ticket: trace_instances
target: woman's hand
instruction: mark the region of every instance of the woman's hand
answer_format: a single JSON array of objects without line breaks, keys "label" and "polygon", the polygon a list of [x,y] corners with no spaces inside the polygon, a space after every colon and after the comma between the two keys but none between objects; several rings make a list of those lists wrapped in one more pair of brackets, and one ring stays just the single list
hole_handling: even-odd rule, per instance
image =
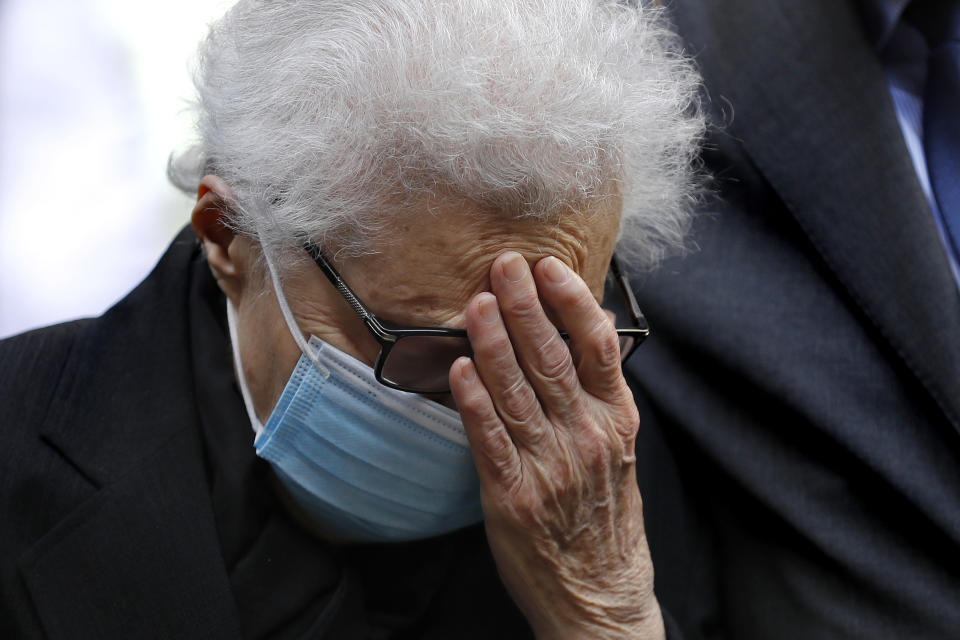
[{"label": "woman's hand", "polygon": [[[653,570],[644,531],[641,498],[636,484],[634,446],[639,419],[632,395],[621,373],[618,340],[612,323],[581,278],[556,258],[540,259],[532,273],[519,253],[500,255],[491,268],[492,293],[478,294],[470,303],[465,317],[475,359],[460,358],[450,370],[450,384],[468,434],[481,482],[486,530],[502,580],[539,638],[663,638],[663,623],[653,589]],[[569,349],[541,306],[540,297],[572,340]]]}]

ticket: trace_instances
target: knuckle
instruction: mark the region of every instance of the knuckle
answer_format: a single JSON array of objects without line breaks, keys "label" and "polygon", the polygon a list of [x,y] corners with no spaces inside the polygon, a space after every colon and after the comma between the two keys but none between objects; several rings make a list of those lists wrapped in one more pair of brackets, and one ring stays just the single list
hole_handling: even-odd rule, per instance
[{"label": "knuckle", "polygon": [[539,402],[533,391],[522,377],[518,376],[515,381],[504,389],[502,395],[502,408],[510,418],[520,423],[530,422],[536,414],[539,408]]},{"label": "knuckle", "polygon": [[457,408],[462,417],[465,419],[485,427],[489,419],[485,412],[480,398],[476,394],[472,394],[464,398],[457,399]]},{"label": "knuckle", "polygon": [[474,345],[475,354],[479,357],[489,361],[503,361],[512,351],[512,345],[508,337],[501,334],[480,342],[480,344]]},{"label": "knuckle", "polygon": [[491,414],[489,406],[489,399],[483,393],[477,392],[470,392],[456,398],[457,408],[461,416],[482,427],[488,427],[496,421],[496,416]]},{"label": "knuckle", "polygon": [[577,314],[582,314],[591,312],[594,308],[599,306],[585,283],[579,284],[581,285],[568,288],[565,292],[560,301],[564,305],[570,308]]},{"label": "knuckle", "polygon": [[619,369],[620,365],[620,350],[619,339],[611,322],[606,317],[602,321],[597,323],[591,332],[594,339],[594,354],[598,364],[605,369]]},{"label": "knuckle", "polygon": [[536,348],[536,355],[540,374],[548,381],[568,382],[573,371],[572,360],[569,350],[558,334],[554,334]]},{"label": "knuckle", "polygon": [[494,460],[499,461],[503,460],[509,452],[508,445],[508,439],[500,429],[487,429],[484,435],[481,443],[484,450],[488,452]]},{"label": "knuckle", "polygon": [[476,415],[480,415],[484,404],[483,400],[484,394],[476,388],[459,389],[455,388],[454,399],[456,403],[457,410],[462,413],[467,412]]},{"label": "knuckle", "polygon": [[535,292],[529,290],[525,290],[507,298],[502,301],[503,310],[518,319],[522,320],[531,319],[537,317],[541,311],[541,306],[539,300]]},{"label": "knuckle", "polygon": [[486,429],[480,441],[480,445],[490,459],[502,474],[509,469],[513,444],[506,432],[499,423],[489,425],[490,428]]},{"label": "knuckle", "polygon": [[619,435],[626,439],[633,440],[636,436],[639,430],[640,422],[640,418],[639,411],[634,403],[630,402],[626,408],[624,417],[621,421],[617,423],[617,430]]}]

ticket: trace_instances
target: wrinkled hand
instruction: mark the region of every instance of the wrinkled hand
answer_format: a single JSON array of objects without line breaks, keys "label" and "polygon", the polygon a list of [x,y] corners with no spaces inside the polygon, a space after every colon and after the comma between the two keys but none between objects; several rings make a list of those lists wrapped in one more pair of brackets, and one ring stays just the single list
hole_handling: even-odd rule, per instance
[{"label": "wrinkled hand", "polygon": [[[492,551],[504,583],[539,638],[663,638],[663,623],[653,589],[653,571],[643,527],[642,504],[635,477],[634,445],[639,419],[632,395],[621,373],[618,342],[611,320],[599,306],[584,281],[556,258],[541,259],[532,273],[519,253],[506,253],[498,257],[491,269],[492,293],[480,293],[468,304],[466,319],[475,362],[463,357],[451,367],[450,384],[468,434],[481,482],[486,527]],[[547,317],[539,297],[571,337],[570,349]]]}]

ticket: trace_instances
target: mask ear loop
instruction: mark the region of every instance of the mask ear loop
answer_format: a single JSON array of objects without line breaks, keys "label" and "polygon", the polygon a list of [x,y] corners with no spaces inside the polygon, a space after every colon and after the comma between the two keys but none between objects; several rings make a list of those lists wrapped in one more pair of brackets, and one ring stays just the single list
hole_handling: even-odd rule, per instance
[{"label": "mask ear loop", "polygon": [[313,350],[309,345],[303,333],[299,328],[286,300],[282,287],[277,268],[270,250],[260,242],[270,275],[275,294],[283,316],[290,332],[302,353],[322,375],[325,380],[329,377],[330,371],[320,363]]},{"label": "mask ear loop", "polygon": [[241,393],[253,430],[258,437],[264,428],[256,413],[252,400],[243,369],[239,346],[236,315],[236,310],[231,300],[227,297],[227,317],[230,337],[236,371],[236,376]]}]

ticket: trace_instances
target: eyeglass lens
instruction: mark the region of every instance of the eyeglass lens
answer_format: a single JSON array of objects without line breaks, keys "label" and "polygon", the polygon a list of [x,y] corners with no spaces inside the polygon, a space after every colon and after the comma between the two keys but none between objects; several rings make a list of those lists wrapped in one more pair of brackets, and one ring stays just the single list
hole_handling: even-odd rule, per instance
[{"label": "eyeglass lens", "polygon": [[453,336],[435,336],[405,336],[398,339],[388,353],[383,363],[381,374],[384,379],[412,391],[424,393],[440,393],[449,390],[448,373],[453,363],[461,356],[471,356],[472,352],[468,338]]},{"label": "eyeglass lens", "polygon": [[[434,336],[405,336],[398,339],[386,356],[382,365],[381,374],[383,378],[412,392],[425,393],[444,393],[449,391],[448,376],[449,371],[456,359],[462,356],[472,357],[472,352],[468,339],[461,337],[432,335]],[[630,354],[636,342],[636,338],[628,335],[619,335],[621,360]]]}]

